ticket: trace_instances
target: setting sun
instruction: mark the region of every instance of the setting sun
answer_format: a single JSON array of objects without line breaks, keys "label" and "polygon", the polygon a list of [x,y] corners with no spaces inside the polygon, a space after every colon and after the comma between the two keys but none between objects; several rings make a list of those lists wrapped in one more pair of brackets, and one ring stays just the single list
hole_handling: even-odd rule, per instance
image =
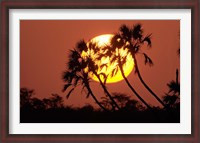
[{"label": "setting sun", "polygon": [[[123,80],[123,78],[119,69],[113,77],[112,78],[111,73],[114,68],[116,68],[117,63],[116,62],[111,64],[108,57],[106,58],[103,57],[100,61],[95,61],[98,66],[100,66],[104,64],[107,64],[107,67],[103,67],[102,69],[98,69],[98,72],[96,73],[106,73],[104,74],[108,75],[106,82],[107,83],[119,82],[119,81]],[[95,37],[90,40],[90,42],[94,42],[97,43],[100,48],[104,47],[105,45],[109,45],[110,43],[110,41],[113,36],[112,34],[105,34],[103,35],[102,35]],[[125,76],[127,77],[131,72],[133,70],[134,64],[133,60],[130,54],[129,56],[128,54],[127,59],[127,60],[124,66],[123,67]],[[120,50],[120,55],[122,55],[122,56],[127,54],[127,51],[125,50]],[[90,76],[93,80],[98,81],[99,81],[96,76],[90,74]],[[102,75],[101,78],[103,82],[104,80],[103,76]],[[100,52],[103,52],[103,50],[100,50]],[[94,55],[95,57],[95,52]]]}]

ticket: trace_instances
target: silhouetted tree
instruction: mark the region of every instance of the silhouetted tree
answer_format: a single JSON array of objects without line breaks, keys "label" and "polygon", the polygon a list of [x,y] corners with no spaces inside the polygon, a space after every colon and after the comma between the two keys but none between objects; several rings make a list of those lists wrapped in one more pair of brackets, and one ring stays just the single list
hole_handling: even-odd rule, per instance
[{"label": "silhouetted tree", "polygon": [[91,73],[93,74],[97,77],[100,83],[100,84],[102,87],[105,93],[109,98],[111,100],[110,104],[113,106],[113,110],[115,110],[115,106],[118,110],[120,109],[118,104],[116,102],[112,97],[108,90],[107,89],[105,85],[106,82],[103,82],[101,78],[101,74],[103,76],[105,81],[106,81],[107,75],[104,74],[106,73],[99,73],[97,72],[99,67],[97,66],[99,65],[95,64],[95,62],[90,56],[87,58],[89,71],[93,72]]},{"label": "silhouetted tree", "polygon": [[[119,70],[121,72],[122,76],[127,84],[128,86],[137,97],[138,98],[142,101],[142,103],[146,105],[149,108],[151,108],[148,104],[137,92],[130,83],[128,79],[127,78],[124,73],[123,66],[125,66],[129,52],[128,54],[128,51],[126,55],[122,54],[124,55],[119,54],[122,52],[120,51],[125,49],[123,47],[122,49],[124,43],[120,41],[120,35],[117,34],[112,38],[111,43],[111,47],[110,45],[106,45],[104,48],[105,52],[106,51],[105,53],[101,55],[101,58],[105,56],[106,57],[107,55],[110,59],[110,63],[113,64],[115,64],[116,67],[112,70],[111,75],[112,78]],[[107,66],[106,64],[105,66]]]},{"label": "silhouetted tree", "polygon": [[180,102],[180,84],[178,80],[179,76],[178,78],[179,72],[177,68],[176,73],[176,81],[173,80],[168,83],[167,85],[169,89],[168,93],[164,96],[163,95],[163,100],[168,107],[176,107]]},{"label": "silhouetted tree", "polygon": [[49,99],[51,100],[53,104],[53,108],[62,108],[64,106],[63,103],[64,102],[62,97],[60,95],[56,94],[52,94],[52,97]]},{"label": "silhouetted tree", "polygon": [[[140,100],[149,108],[151,108],[148,104],[137,92],[130,83],[126,76],[125,77],[123,66],[126,64],[127,58],[128,55],[122,55],[124,56],[120,55],[121,46],[120,48],[117,47],[122,45],[114,45],[117,43],[113,43],[112,46],[112,47],[107,46],[105,50],[107,49],[106,53],[107,54],[105,55],[110,57],[110,60],[111,64],[116,64],[116,69],[115,67],[111,73],[111,76],[113,76],[119,71],[121,72],[122,76],[127,84],[128,86],[137,97]],[[115,36],[113,39],[116,38]],[[110,51],[111,49],[111,53]]]},{"label": "silhouetted tree", "polygon": [[46,98],[42,99],[42,100],[32,96],[35,94],[34,90],[32,90],[25,88],[21,88],[20,91],[20,107],[28,109],[29,107],[29,109],[33,109],[42,110],[50,108],[60,108],[64,107],[63,101],[62,97],[57,94],[52,94],[52,97],[48,98]]},{"label": "silhouetted tree", "polygon": [[63,77],[62,77],[65,83],[66,82],[65,86],[64,84],[63,92],[69,88],[70,87],[72,87],[69,91],[66,97],[69,98],[70,95],[73,91],[78,85],[82,85],[83,87],[83,91],[86,87],[87,91],[87,98],[91,95],[94,100],[101,109],[106,110],[107,110],[106,108],[101,105],[92,91],[89,83],[90,82],[89,73],[87,70],[88,66],[88,61],[84,59],[82,55],[81,55],[83,51],[87,51],[87,46],[85,42],[83,41],[81,41],[77,43],[76,48],[76,49],[70,51],[69,61],[67,65],[68,65],[68,70],[64,72]]},{"label": "silhouetted tree", "polygon": [[34,90],[31,90],[27,88],[21,88],[20,91],[20,107],[29,106],[30,108],[31,104],[31,101],[32,97],[35,93],[34,94]]},{"label": "silhouetted tree", "polygon": [[120,108],[124,108],[127,102],[131,100],[130,98],[131,97],[127,95],[122,93],[113,93],[112,95],[113,97],[120,107]]},{"label": "silhouetted tree", "polygon": [[124,109],[130,111],[144,111],[146,108],[140,104],[137,100],[131,99],[132,100],[128,100],[128,102],[126,102]]},{"label": "silhouetted tree", "polygon": [[80,111],[84,112],[88,112],[86,113],[90,112],[94,112],[94,109],[92,105],[88,104],[87,104],[81,108],[80,107]]},{"label": "silhouetted tree", "polygon": [[[71,59],[68,65],[70,66],[67,68],[71,69],[71,74],[74,74],[76,78],[77,73],[81,71],[83,76],[84,75],[87,78],[89,78],[89,74],[94,75],[98,78],[99,82],[107,96],[109,97],[112,102],[112,106],[114,106],[118,109],[120,108],[112,98],[105,85],[101,78],[102,75],[105,79],[106,77],[105,73],[98,73],[98,69],[99,67],[97,58],[99,53],[100,48],[98,47],[96,43],[92,42],[88,42],[86,45],[86,43],[83,39],[82,41],[78,42],[76,48],[73,52],[72,56],[69,58]],[[88,90],[88,91],[92,89],[90,87],[88,88],[89,82],[88,83],[84,82],[84,84]],[[76,65],[76,66],[73,65],[77,64]],[[87,93],[92,93],[90,92],[89,92]],[[69,85],[68,83],[67,86]]]},{"label": "silhouetted tree", "polygon": [[[100,49],[97,44],[93,42],[89,42],[88,44],[88,48],[87,55],[85,57],[88,64],[88,71],[95,75],[98,79],[104,91],[111,101],[111,105],[113,106],[113,109],[115,109],[115,106],[118,110],[120,109],[118,105],[114,99],[113,99],[111,95],[107,89],[105,85],[106,84],[105,80],[106,82],[107,75],[104,75],[106,74],[102,72],[98,73],[98,69],[99,69],[101,65],[98,65],[97,63],[99,56],[100,53],[99,52]],[[102,81],[101,76],[104,78],[104,81]]]},{"label": "silhouetted tree", "polygon": [[[146,36],[143,36],[143,33],[142,26],[139,24],[136,25],[134,25],[133,28],[130,28],[125,25],[123,25],[121,26],[118,34],[114,34],[116,35],[111,39],[111,44],[112,48],[111,48],[109,53],[116,52],[116,49],[123,49],[127,50],[127,54],[130,54],[132,57],[134,61],[134,66],[135,72],[138,76],[141,82],[144,86],[158,101],[160,103],[164,106],[166,105],[162,102],[162,101],[151,89],[145,82],[142,77],[140,72],[139,67],[136,56],[138,54],[142,54],[145,60],[144,63],[149,65],[152,66],[153,64],[152,60],[151,59],[147,54],[143,52],[141,48],[144,43],[146,42],[149,48],[152,45],[151,40],[151,34]],[[126,82],[139,99],[147,106],[148,106],[144,101],[134,90],[130,84],[127,80],[125,80]],[[118,61],[121,71],[123,77],[123,70],[122,66],[123,64],[123,60],[127,58],[122,59],[116,58],[117,62]],[[120,56],[119,54],[118,57]]]},{"label": "silhouetted tree", "polygon": [[64,101],[63,99],[60,95],[56,94],[51,94],[53,95],[49,98],[45,98],[42,100],[45,105],[46,109],[51,108],[63,108],[64,107],[64,103],[63,105]]},{"label": "silhouetted tree", "polygon": [[[103,110],[96,110],[92,105],[88,104],[82,107],[63,106],[63,102],[62,98],[57,94],[53,94],[49,97],[42,100],[32,96],[32,92],[28,89],[23,89],[20,93],[26,95],[26,97],[29,97],[28,100],[24,100],[25,106],[20,108],[20,122],[23,123],[98,123],[138,123],[149,123],[176,122],[180,122],[179,113],[180,113],[178,103],[173,104],[169,110],[162,109],[157,107],[153,107],[153,109],[149,110],[145,108],[137,101],[129,98],[131,97],[121,93],[112,93],[112,97],[117,103],[120,107],[120,110],[113,112],[106,112]],[[104,97],[103,102],[108,102],[108,110],[113,108],[109,102],[112,102],[108,97]]]},{"label": "silhouetted tree", "polygon": [[48,109],[53,107],[51,100],[49,98],[45,98],[42,100],[45,106],[45,109]]},{"label": "silhouetted tree", "polygon": [[35,97],[36,98],[32,98],[31,101],[31,106],[35,109],[40,110],[44,110],[46,108],[44,102],[41,100]]},{"label": "silhouetted tree", "polygon": [[177,68],[176,70],[176,81],[173,80],[169,83],[167,85],[169,88],[169,93],[174,93],[172,94],[180,95],[180,84],[178,80],[179,73]]},{"label": "silhouetted tree", "polygon": [[27,110],[40,109],[44,109],[45,107],[42,101],[39,99],[35,97],[32,96],[35,94],[34,90],[26,88],[21,88],[20,91],[20,108],[24,110],[25,110],[29,111]]},{"label": "silhouetted tree", "polygon": [[[130,98],[131,97],[127,95],[122,93],[114,93],[113,92],[112,97],[117,103],[120,107],[120,109],[123,109],[125,111],[133,111],[142,110],[140,109],[144,110],[145,108],[140,104],[139,103],[139,102],[135,100]],[[102,97],[101,103],[106,107],[109,109],[112,109],[112,106],[110,106],[110,101],[108,97]]]},{"label": "silhouetted tree", "polygon": [[107,97],[101,97],[101,99],[100,103],[105,107],[110,110],[116,110],[114,109],[115,107],[113,105],[112,101]]},{"label": "silhouetted tree", "polygon": [[[179,42],[179,47],[180,45],[180,31],[178,32]],[[178,56],[180,56],[180,46],[177,51]]]}]

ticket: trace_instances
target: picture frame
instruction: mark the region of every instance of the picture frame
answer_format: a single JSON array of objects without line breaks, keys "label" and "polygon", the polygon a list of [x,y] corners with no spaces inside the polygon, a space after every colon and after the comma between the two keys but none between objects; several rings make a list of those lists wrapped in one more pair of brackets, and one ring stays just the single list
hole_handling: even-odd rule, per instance
[{"label": "picture frame", "polygon": [[[0,120],[1,124],[1,132],[0,136],[1,142],[161,142],[165,143],[172,142],[178,142],[185,143],[187,142],[196,143],[200,142],[199,133],[200,126],[199,121],[199,84],[198,80],[199,68],[199,41],[199,0],[186,0],[182,1],[176,0],[172,1],[168,0],[159,1],[159,0],[154,1],[150,0],[139,1],[135,0],[130,0],[124,1],[120,0],[114,1],[115,0],[107,1],[102,0],[100,1],[95,1],[89,0],[83,1],[79,0],[75,1],[71,0],[63,1],[20,1],[10,0],[8,1],[2,1],[1,4],[1,65],[1,105],[0,110],[1,116]],[[172,134],[174,135],[166,134],[161,135],[151,134],[122,134],[124,135],[118,134],[77,134],[58,135],[54,134],[52,135],[46,134],[33,134],[29,135],[17,134],[9,134],[9,130],[11,126],[9,124],[9,58],[9,10],[12,9],[191,9],[192,13],[192,52],[192,76],[191,74],[192,82],[192,133],[189,135],[180,134],[178,135]]]}]

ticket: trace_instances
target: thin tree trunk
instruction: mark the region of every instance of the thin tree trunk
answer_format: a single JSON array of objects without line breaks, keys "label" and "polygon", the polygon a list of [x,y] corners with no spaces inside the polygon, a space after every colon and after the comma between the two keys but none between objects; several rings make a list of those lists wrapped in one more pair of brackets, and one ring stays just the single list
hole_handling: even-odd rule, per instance
[{"label": "thin tree trunk", "polygon": [[129,87],[132,91],[137,97],[138,98],[143,102],[141,103],[143,103],[150,109],[151,109],[150,105],[147,104],[145,100],[141,97],[131,85],[127,78],[126,77],[124,73],[123,69],[121,65],[119,65],[122,76]]},{"label": "thin tree trunk", "polygon": [[98,105],[98,106],[104,110],[104,111],[108,111],[105,107],[101,105],[101,104],[97,99],[93,93],[88,83],[86,86],[88,91],[92,97]]},{"label": "thin tree trunk", "polygon": [[137,62],[135,55],[134,57],[133,57],[136,70],[136,74],[137,73],[140,80],[144,86],[157,100],[161,105],[165,107],[165,105],[162,101],[150,88],[144,81],[140,73]]},{"label": "thin tree trunk", "polygon": [[179,77],[178,69],[176,69],[176,83],[178,86],[178,75]]},{"label": "thin tree trunk", "polygon": [[108,91],[103,83],[98,75],[95,73],[95,75],[98,79],[104,91],[108,96],[113,103],[117,108],[119,111],[120,109],[120,108],[116,102],[114,100],[111,95]]}]

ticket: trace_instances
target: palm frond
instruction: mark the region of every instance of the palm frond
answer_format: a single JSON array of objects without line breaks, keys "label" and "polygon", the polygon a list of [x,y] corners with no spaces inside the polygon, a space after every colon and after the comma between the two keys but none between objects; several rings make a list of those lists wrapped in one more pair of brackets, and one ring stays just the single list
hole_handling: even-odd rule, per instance
[{"label": "palm frond", "polygon": [[134,44],[134,52],[135,54],[139,52],[140,48],[140,45],[136,44],[135,46]]},{"label": "palm frond", "polygon": [[112,48],[110,45],[106,44],[105,45],[101,47],[102,51],[104,51],[104,52]]},{"label": "palm frond", "polygon": [[132,45],[128,44],[123,46],[123,50],[130,49],[131,49],[131,46]]},{"label": "palm frond", "polygon": [[112,56],[110,60],[111,65],[113,63],[114,63],[118,60],[118,56]]},{"label": "palm frond", "polygon": [[104,57],[107,55],[104,54],[98,54],[96,58],[95,59],[99,61]]},{"label": "palm frond", "polygon": [[70,70],[73,69],[73,67],[76,63],[76,61],[74,59],[70,59],[67,64],[69,70],[70,68]]},{"label": "palm frond", "polygon": [[80,53],[76,50],[70,50],[69,59],[68,64],[67,62],[68,68],[68,69],[73,70],[81,71],[80,70],[80,61],[81,57]]},{"label": "palm frond", "polygon": [[177,94],[175,93],[180,93],[180,84],[175,82],[175,81],[172,80],[171,82],[166,85],[169,87],[169,92],[167,93],[172,93]]},{"label": "palm frond", "polygon": [[132,31],[132,35],[134,39],[138,39],[141,40],[143,31],[142,28],[141,24],[137,24],[133,27]]},{"label": "palm frond", "polygon": [[111,39],[111,44],[112,46],[115,42],[120,40],[121,39],[122,39],[121,35],[118,33],[114,35]]},{"label": "palm frond", "polygon": [[106,63],[102,64],[101,64],[99,68],[100,68],[101,71],[105,66],[106,70],[108,68],[108,64]]},{"label": "palm frond", "polygon": [[148,57],[148,55],[144,53],[143,53],[145,60],[145,66],[147,63],[150,67],[151,66],[153,65],[153,61],[149,58],[151,57]]},{"label": "palm frond", "polygon": [[98,66],[92,59],[88,58],[87,60],[88,66],[88,70],[92,72],[97,71],[98,70]]},{"label": "palm frond", "polygon": [[107,75],[105,73],[101,72],[100,74],[99,72],[99,76],[103,76],[103,77],[105,81],[107,79]]},{"label": "palm frond", "polygon": [[117,67],[113,69],[110,76],[112,77],[116,75],[118,71],[118,67]]},{"label": "palm frond", "polygon": [[170,105],[172,105],[176,103],[178,99],[178,96],[174,95],[170,95],[166,94],[163,98],[164,103]]},{"label": "palm frond", "polygon": [[77,50],[73,49],[74,50],[70,50],[69,59],[77,60],[78,59],[81,57],[79,52]]},{"label": "palm frond", "polygon": [[99,51],[100,49],[100,48],[97,43],[92,41],[93,42],[89,42],[88,45],[88,49],[92,51],[93,49],[94,53],[95,53]]},{"label": "palm frond", "polygon": [[80,66],[81,69],[85,69],[87,67],[88,63],[84,60],[82,60]]},{"label": "palm frond", "polygon": [[96,44],[98,43],[93,43],[94,47],[92,49],[95,54],[98,54],[100,51],[100,47]]},{"label": "palm frond", "polygon": [[66,96],[67,100],[75,88],[72,88],[68,93]]},{"label": "palm frond", "polygon": [[79,76],[76,76],[74,79],[74,86],[77,86],[78,82],[83,78]]},{"label": "palm frond", "polygon": [[84,51],[86,52],[88,49],[86,42],[83,40],[81,40],[77,43],[76,48],[77,50],[81,52]]},{"label": "palm frond", "polygon": [[63,88],[62,92],[65,92],[69,86],[70,87],[72,84],[70,82],[69,84],[65,84]]},{"label": "palm frond", "polygon": [[124,25],[123,24],[120,28],[120,31],[123,38],[127,40],[125,41],[129,41],[131,38],[131,31],[128,26]]},{"label": "palm frond", "polygon": [[74,73],[73,72],[65,71],[63,74],[63,75],[62,79],[66,82],[71,83],[74,77]]},{"label": "palm frond", "polygon": [[104,57],[111,57],[113,55],[113,51],[109,49],[110,50],[107,50],[103,56]]},{"label": "palm frond", "polygon": [[146,36],[142,41],[142,43],[145,42],[147,42],[147,44],[150,48],[152,46],[151,37],[152,34],[150,34]]},{"label": "palm frond", "polygon": [[90,92],[88,92],[86,96],[86,98],[89,98],[90,94]]},{"label": "palm frond", "polygon": [[86,90],[85,89],[87,88],[85,82],[84,82],[81,90],[81,94],[82,94],[84,90],[85,93],[86,95]]},{"label": "palm frond", "polygon": [[124,43],[123,38],[119,35],[121,34],[116,34],[116,36],[115,34],[111,40],[111,47],[114,49],[123,47]]},{"label": "palm frond", "polygon": [[121,59],[121,63],[120,63],[123,67],[127,61],[127,56],[125,56]]}]

